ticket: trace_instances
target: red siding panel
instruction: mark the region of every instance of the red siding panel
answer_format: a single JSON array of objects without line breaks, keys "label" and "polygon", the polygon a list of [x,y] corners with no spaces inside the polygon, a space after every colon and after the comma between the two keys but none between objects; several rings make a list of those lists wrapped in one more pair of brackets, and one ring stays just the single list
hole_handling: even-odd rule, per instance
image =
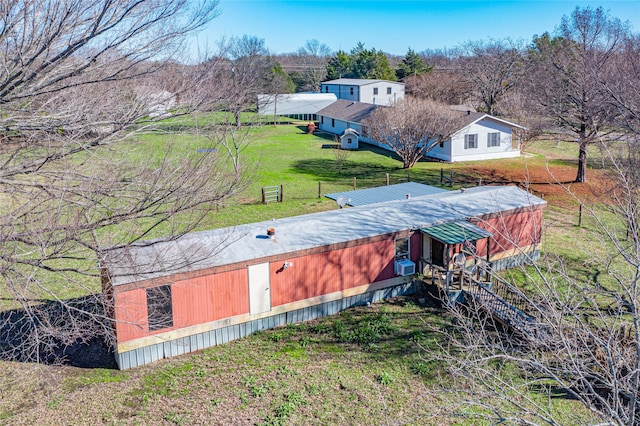
[{"label": "red siding panel", "polygon": [[[519,247],[524,247],[539,243],[542,231],[542,210],[538,209],[539,210],[529,211],[496,217],[480,221],[477,225],[493,233],[491,240],[491,254],[493,255]],[[485,256],[487,251],[485,238],[477,242],[478,255]]]},{"label": "red siding panel", "polygon": [[247,270],[243,269],[176,282],[172,286],[174,328],[178,328],[200,324],[249,312]]},{"label": "red siding panel", "polygon": [[393,265],[394,249],[393,240],[385,240],[352,247],[288,259],[294,265],[286,269],[281,268],[284,263],[274,262],[270,264],[272,305],[276,306],[363,285],[393,277]]},{"label": "red siding panel", "polygon": [[233,271],[217,274],[213,277],[214,285],[212,289],[212,294],[214,295],[213,314],[212,320],[216,320],[242,314],[249,313],[248,273],[246,268]]},{"label": "red siding panel", "polygon": [[148,333],[147,308],[146,291],[142,289],[120,293],[116,293],[114,297],[115,308],[116,332],[118,342],[124,342],[146,336]]}]

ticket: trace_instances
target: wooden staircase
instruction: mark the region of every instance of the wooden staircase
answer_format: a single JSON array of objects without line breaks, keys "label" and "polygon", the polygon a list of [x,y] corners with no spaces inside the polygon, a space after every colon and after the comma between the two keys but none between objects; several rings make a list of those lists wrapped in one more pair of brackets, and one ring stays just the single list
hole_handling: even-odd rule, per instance
[{"label": "wooden staircase", "polygon": [[463,269],[453,270],[446,270],[431,265],[431,282],[446,292],[447,301],[452,304],[473,302],[509,330],[523,338],[531,341],[541,338],[545,332],[537,319],[539,311],[537,306],[521,291],[507,282],[492,274],[486,274],[481,281],[479,274],[474,276]]},{"label": "wooden staircase", "polygon": [[516,334],[529,340],[537,338],[538,333],[538,329],[535,318],[522,310],[491,290],[487,284],[477,283],[468,286],[465,290],[466,294],[479,306],[483,309],[497,321]]}]

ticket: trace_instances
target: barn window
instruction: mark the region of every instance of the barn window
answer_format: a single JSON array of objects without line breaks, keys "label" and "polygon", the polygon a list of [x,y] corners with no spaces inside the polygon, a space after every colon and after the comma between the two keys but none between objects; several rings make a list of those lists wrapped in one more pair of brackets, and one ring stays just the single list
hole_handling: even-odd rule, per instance
[{"label": "barn window", "polygon": [[467,134],[469,135],[465,135],[464,148],[465,149],[474,149],[478,148],[478,135],[476,134]]},{"label": "barn window", "polygon": [[163,286],[146,289],[148,316],[149,330],[153,331],[173,327],[172,298],[171,285],[163,285]]},{"label": "barn window", "polygon": [[354,94],[354,90],[353,87],[350,87],[350,95],[353,95]]},{"label": "barn window", "polygon": [[441,139],[439,142],[439,146],[440,148],[444,148],[444,140]]},{"label": "barn window", "polygon": [[409,238],[407,237],[405,238],[400,238],[395,240],[395,259],[396,261],[409,258],[410,254],[410,249]]},{"label": "barn window", "polygon": [[374,95],[378,95],[378,88],[373,88],[373,93]]},{"label": "barn window", "polygon": [[332,122],[331,126],[334,127],[335,127],[335,119],[332,118]]},{"label": "barn window", "polygon": [[324,124],[324,116],[320,116],[320,123],[323,124]]},{"label": "barn window", "polygon": [[325,93],[328,93],[329,91],[329,87],[327,86],[325,86]]},{"label": "barn window", "polygon": [[500,145],[500,133],[498,132],[491,132],[493,133],[488,133],[487,138],[487,147],[495,147]]},{"label": "barn window", "polygon": [[352,142],[352,138],[348,138],[347,141],[348,144],[351,144]]},{"label": "barn window", "polygon": [[388,95],[392,94],[392,89],[391,87],[387,87],[387,93]]}]

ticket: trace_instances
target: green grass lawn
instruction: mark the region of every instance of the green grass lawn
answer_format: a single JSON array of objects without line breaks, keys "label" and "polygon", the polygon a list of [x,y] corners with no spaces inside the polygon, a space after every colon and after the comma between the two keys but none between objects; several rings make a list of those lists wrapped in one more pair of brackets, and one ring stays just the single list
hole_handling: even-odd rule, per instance
[{"label": "green grass lawn", "polygon": [[[438,328],[451,325],[444,311],[436,306],[418,306],[412,298],[402,298],[355,309],[315,321],[262,332],[228,344],[126,371],[39,366],[0,361],[0,424],[165,424],[169,425],[210,424],[381,424],[393,422],[412,424],[486,424],[468,417],[473,409],[462,406],[456,418],[438,417],[439,409],[457,403],[454,386],[441,367],[423,355],[438,350]],[[353,189],[355,176],[357,188],[385,185],[387,173],[391,184],[408,181],[408,172],[392,153],[368,147],[351,153],[342,164],[336,156],[332,136],[308,135],[302,125],[263,125],[251,131],[251,140],[242,159],[256,174],[244,193],[209,215],[198,229],[226,226],[337,208],[334,201],[318,196],[318,182],[322,184],[322,194]],[[525,164],[543,166],[548,155],[560,164],[571,163],[574,145],[541,142],[530,157],[490,162],[496,176],[477,175],[474,166],[486,167],[488,162],[456,164],[421,161],[410,172],[413,181],[439,186],[440,169],[454,172],[454,187],[474,184],[480,177],[488,181],[505,171],[524,173]],[[593,265],[587,264],[588,252],[571,249],[578,244],[595,244],[574,226],[574,213],[551,205],[544,214],[550,223],[546,230],[544,250],[566,256],[570,266],[586,276],[593,276]],[[126,153],[131,159],[144,158],[169,148],[189,156],[210,142],[202,137],[153,134],[128,144]],[[547,401],[567,425],[593,423],[586,410],[574,401],[559,397]],[[260,188],[271,185],[284,185],[284,203],[261,204]],[[99,286],[97,281],[88,286],[76,286],[72,295],[63,282],[57,284],[67,297],[78,297]],[[190,128],[193,124],[188,122],[174,126]]]}]

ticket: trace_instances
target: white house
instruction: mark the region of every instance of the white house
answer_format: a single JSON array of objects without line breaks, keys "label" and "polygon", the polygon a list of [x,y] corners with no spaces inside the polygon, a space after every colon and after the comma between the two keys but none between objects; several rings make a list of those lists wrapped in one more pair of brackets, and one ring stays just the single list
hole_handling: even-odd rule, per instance
[{"label": "white house", "polygon": [[[512,128],[524,129],[524,127],[512,122],[483,113],[474,112],[469,108],[457,106],[452,108],[460,113],[460,129],[450,138],[437,145],[427,153],[427,157],[433,158],[448,162],[454,162],[493,159],[512,158],[520,155],[520,140],[512,138]],[[319,129],[335,134],[340,135],[348,128],[354,129],[361,135],[358,141],[369,143],[391,151],[392,150],[387,144],[366,138],[361,123],[379,106],[363,103],[344,100],[339,100],[318,112],[318,118],[320,122]]]},{"label": "white house", "polygon": [[403,99],[405,95],[405,89],[403,83],[382,80],[366,79],[352,79],[343,78],[324,82],[321,85],[321,92],[324,94],[332,93],[336,95],[338,99],[349,100],[377,105],[390,106]]},{"label": "white house", "polygon": [[372,104],[359,102],[348,100],[341,99],[317,112],[319,123],[319,129],[333,134],[340,135],[347,129],[351,129],[362,135],[362,121],[372,113],[379,106]]},{"label": "white house", "polygon": [[470,161],[519,157],[520,153],[520,141],[512,136],[512,128],[524,129],[524,127],[512,122],[483,113],[469,111],[461,118],[461,128],[450,138],[442,142],[429,151],[427,156],[448,162]]}]

